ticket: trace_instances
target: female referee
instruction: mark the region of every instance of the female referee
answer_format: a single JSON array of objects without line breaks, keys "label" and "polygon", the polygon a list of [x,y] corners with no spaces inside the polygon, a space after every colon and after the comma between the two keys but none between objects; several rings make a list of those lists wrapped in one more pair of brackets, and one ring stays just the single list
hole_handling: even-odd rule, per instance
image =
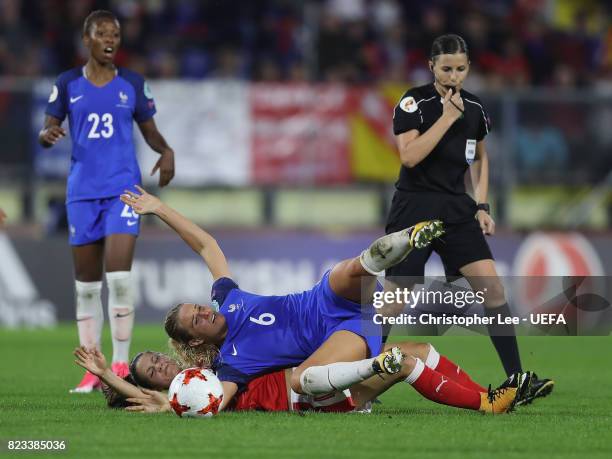
[{"label": "female referee", "polygon": [[[503,286],[497,274],[493,257],[484,236],[494,234],[495,224],[490,215],[487,201],[489,166],[484,139],[490,129],[489,119],[480,99],[461,88],[469,70],[468,48],[462,37],[450,34],[436,38],[431,49],[429,67],[434,77],[434,83],[410,89],[404,94],[394,111],[393,128],[402,164],[386,227],[387,234],[409,227],[419,221],[435,218],[444,221],[446,233],[425,250],[413,251],[400,263],[386,270],[386,276],[404,287],[411,287],[409,277],[424,277],[424,267],[433,249],[439,254],[448,277],[464,276],[475,291],[485,291],[486,314],[509,316],[510,310],[505,297]],[[521,364],[514,328],[510,326],[490,326],[489,332],[507,375],[522,371]],[[552,380],[534,378],[526,402],[551,393],[554,384]],[[465,191],[464,176],[470,167],[476,202]]]},{"label": "female referee", "polygon": [[[122,377],[129,371],[127,363],[134,319],[134,303],[130,274],[136,238],[139,233],[140,217],[120,201],[119,196],[125,188],[141,182],[140,170],[137,162],[133,137],[133,121],[135,120],[147,144],[161,155],[151,174],[159,170],[159,187],[166,186],[174,176],[174,153],[156,127],[153,117],[156,111],[151,93],[142,76],[122,68],[118,68],[113,64],[120,42],[120,25],[113,13],[97,9],[85,19],[82,40],[89,53],[89,59],[83,67],[72,69],[58,76],[49,98],[44,126],[39,135],[39,141],[44,148],[50,147],[67,134],[61,123],[68,115],[72,144],[71,168],[67,183],[66,202],[69,227],[69,241],[72,248],[76,282],[76,315],[80,345],[99,348],[103,321],[101,294],[103,274],[105,270],[108,289],[108,309],[113,345],[113,371]],[[87,371],[82,380],[72,392],[85,393],[99,387],[100,379]]]},{"label": "female referee", "polygon": [[439,221],[421,222],[410,228],[377,239],[360,256],[342,261],[329,270],[313,288],[304,292],[280,296],[260,296],[242,290],[232,279],[224,253],[211,235],[154,196],[136,186],[141,195],[127,189],[121,200],[140,214],[154,214],[171,227],[206,263],[214,281],[211,296],[215,308],[191,303],[180,303],[167,312],[165,328],[170,338],[182,344],[197,349],[206,367],[212,364],[224,388],[223,407],[258,375],[280,369],[295,367],[291,379],[291,388],[297,393],[317,396],[349,388],[354,397],[370,401],[395,384],[405,380],[428,399],[447,405],[492,413],[510,412],[526,392],[532,378],[529,373],[515,373],[496,390],[485,393],[471,385],[467,387],[462,384],[461,369],[454,364],[442,370],[440,355],[428,345],[425,361],[414,354],[414,343],[406,342],[383,348],[380,327],[374,319],[372,296],[377,287],[376,274],[400,261],[414,249],[426,247],[443,232]]}]

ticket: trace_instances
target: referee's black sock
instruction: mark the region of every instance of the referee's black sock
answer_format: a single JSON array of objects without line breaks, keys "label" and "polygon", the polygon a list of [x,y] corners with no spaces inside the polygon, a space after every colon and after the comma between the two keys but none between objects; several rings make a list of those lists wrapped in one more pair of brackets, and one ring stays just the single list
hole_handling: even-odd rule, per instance
[{"label": "referee's black sock", "polygon": [[[522,367],[514,327],[512,324],[499,324],[496,322],[487,326],[491,340],[502,362],[505,371],[508,376],[516,372],[522,372]],[[497,318],[499,314],[502,319],[512,316],[507,302],[501,306],[493,308],[485,308],[485,316]]]}]

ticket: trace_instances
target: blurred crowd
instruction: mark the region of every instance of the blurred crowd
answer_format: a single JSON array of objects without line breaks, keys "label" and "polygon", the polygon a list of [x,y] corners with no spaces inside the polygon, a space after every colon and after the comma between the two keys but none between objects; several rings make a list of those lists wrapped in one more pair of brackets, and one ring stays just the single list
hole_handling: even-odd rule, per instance
[{"label": "blurred crowd", "polygon": [[612,5],[604,0],[337,0],[317,1],[279,0],[0,0],[0,76],[52,76],[85,60],[86,53],[81,44],[82,22],[91,10],[101,8],[116,12],[122,27],[122,47],[117,64],[127,66],[152,78],[234,78],[259,81],[336,81],[358,83],[394,81],[421,83],[430,79],[426,61],[432,40],[440,34],[452,32],[462,35],[469,45],[472,64],[471,87],[498,88],[532,86],[571,87],[606,85],[612,80]]}]

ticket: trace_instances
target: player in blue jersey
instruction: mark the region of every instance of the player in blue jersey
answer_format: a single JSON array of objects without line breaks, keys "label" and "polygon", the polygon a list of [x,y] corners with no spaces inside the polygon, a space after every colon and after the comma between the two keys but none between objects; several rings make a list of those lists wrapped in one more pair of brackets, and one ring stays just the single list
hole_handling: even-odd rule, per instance
[{"label": "player in blue jersey", "polygon": [[[166,186],[174,176],[174,153],[158,130],[153,118],[156,111],[152,95],[143,77],[126,69],[116,67],[113,62],[120,44],[120,24],[111,12],[100,10],[92,12],[85,20],[82,38],[84,46],[89,50],[89,59],[85,65],[62,73],[56,80],[49,98],[44,126],[39,135],[39,141],[43,147],[51,147],[67,134],[61,124],[68,116],[72,146],[71,166],[67,184],[66,203],[76,282],[76,314],[80,345],[100,348],[100,338],[103,322],[101,295],[103,272],[106,272],[108,291],[108,309],[113,345],[113,371],[122,376],[129,372],[127,363],[134,320],[134,303],[130,274],[136,238],[140,227],[139,216],[120,201],[119,196],[125,188],[141,182],[140,170],[137,161],[133,136],[133,123],[136,122],[147,144],[161,155],[151,174],[159,170],[159,186]],[[89,392],[100,385],[99,378],[87,372],[74,392]]]},{"label": "player in blue jersey", "polygon": [[529,374],[515,374],[499,388],[488,393],[459,379],[460,369],[455,365],[439,368],[444,359],[427,343],[425,362],[414,356],[414,342],[398,343],[383,350],[380,326],[373,321],[372,296],[377,287],[376,275],[404,258],[414,249],[424,248],[443,233],[440,221],[422,222],[408,229],[378,238],[360,256],[337,263],[313,288],[305,292],[279,296],[260,296],[241,290],[232,279],[224,253],[211,235],[136,185],[140,194],[126,190],[121,200],[139,214],[153,213],[176,231],[190,247],[204,259],[213,277],[212,299],[219,309],[192,303],[181,303],[168,312],[165,324],[166,332],[174,341],[195,349],[202,356],[204,366],[213,366],[224,387],[223,407],[256,376],[278,369],[296,367],[291,377],[291,388],[298,393],[317,396],[348,388],[362,400],[371,400],[397,382],[406,381],[427,398],[448,405],[493,413],[510,411],[529,386]]}]

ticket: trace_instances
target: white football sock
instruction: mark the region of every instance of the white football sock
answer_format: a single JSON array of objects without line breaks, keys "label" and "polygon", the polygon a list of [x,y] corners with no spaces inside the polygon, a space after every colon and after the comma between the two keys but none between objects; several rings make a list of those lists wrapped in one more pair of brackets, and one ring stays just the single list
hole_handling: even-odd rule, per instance
[{"label": "white football sock", "polygon": [[75,281],[76,293],[76,318],[80,345],[90,349],[93,348],[101,349],[101,333],[104,320],[101,297],[102,281],[90,282],[85,282]]},{"label": "white football sock", "polygon": [[405,380],[407,383],[412,385],[421,375],[425,369],[425,365],[421,359],[417,358],[415,358],[416,361],[415,366],[412,371]]},{"label": "white football sock", "polygon": [[440,354],[437,351],[433,346],[434,345],[429,344],[430,348],[429,352],[426,359],[425,364],[428,367],[434,370],[436,369],[439,363],[440,358]]},{"label": "white football sock", "polygon": [[374,241],[369,248],[365,250],[361,253],[360,260],[362,267],[369,273],[377,276],[382,274],[384,270],[393,266],[399,263],[411,252],[412,248],[410,241],[410,234],[408,230],[403,230],[380,237]]},{"label": "white football sock", "polygon": [[129,358],[129,349],[131,341],[134,319],[134,306],[133,291],[130,271],[117,271],[115,272],[106,272],[106,278],[109,292],[108,301],[108,310],[113,346],[113,355],[112,362],[128,362]]},{"label": "white football sock", "polygon": [[343,390],[374,375],[375,371],[373,370],[372,365],[374,358],[351,362],[342,362],[330,364],[322,366],[315,366],[307,368],[300,376],[300,383],[303,391],[307,394],[316,396],[329,393],[333,391]]}]

